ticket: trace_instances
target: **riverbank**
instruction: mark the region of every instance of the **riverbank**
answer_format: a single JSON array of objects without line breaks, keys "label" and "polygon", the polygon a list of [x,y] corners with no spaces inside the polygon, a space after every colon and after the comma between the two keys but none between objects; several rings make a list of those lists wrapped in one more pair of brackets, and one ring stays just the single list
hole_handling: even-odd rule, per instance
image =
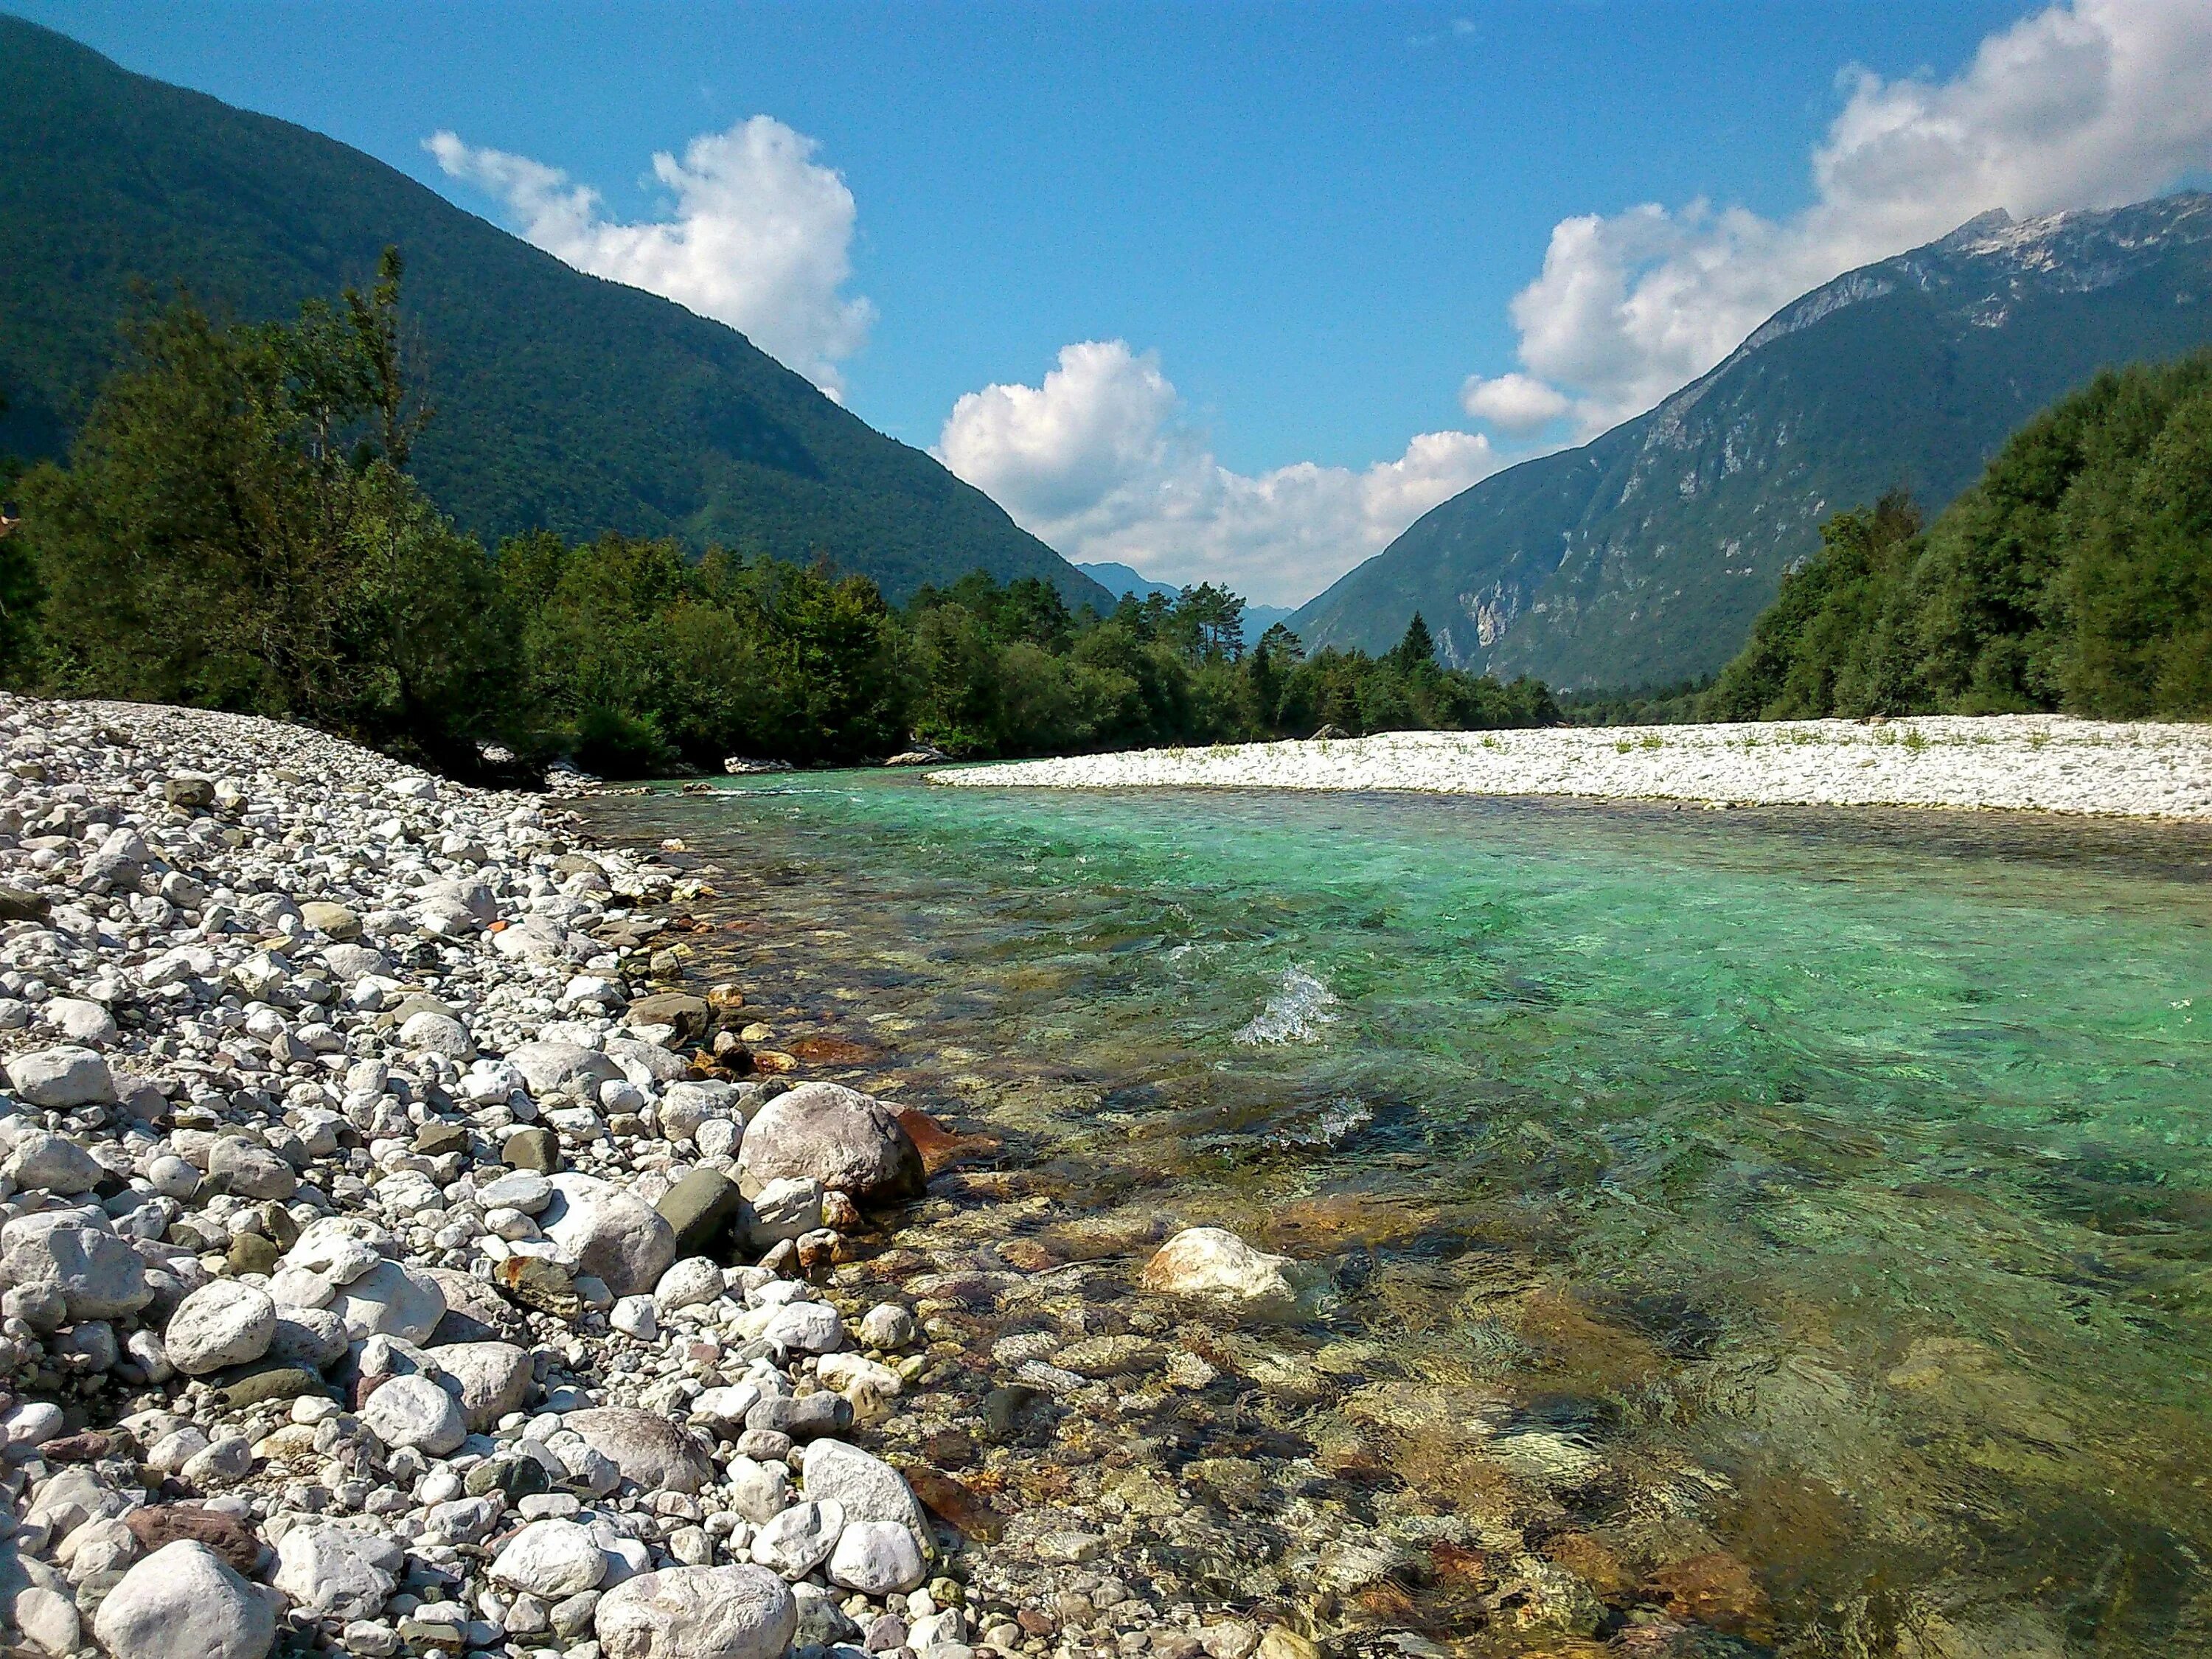
[{"label": "riverbank", "polygon": [[935,770],[930,781],[953,787],[1067,788],[1249,788],[1638,799],[1722,805],[1884,806],[2010,810],[2212,821],[2212,726],[2099,722],[2036,715],[1911,718],[1876,724],[1834,720],[1698,726],[1385,733],[1370,738],[1146,750]]},{"label": "riverbank", "polygon": [[[997,1529],[988,1502],[920,1460],[884,1461],[902,1419],[963,1366],[872,1266],[927,1178],[921,1146],[945,1139],[927,1119],[805,1076],[806,1042],[759,1019],[736,984],[682,989],[692,902],[719,872],[672,848],[611,849],[543,798],[466,790],[301,727],[202,711],[2,698],[0,787],[0,1603],[16,1644],[60,1659],[95,1644],[118,1659],[259,1659],[271,1650],[612,1659],[768,1659],[839,1650],[933,1659],[1085,1650],[1058,1615],[987,1590],[969,1543]],[[1114,1632],[1157,1654],[1247,1659],[1262,1629],[1124,1595]],[[1270,1636],[1280,1659],[1311,1653],[1286,1630]]]}]

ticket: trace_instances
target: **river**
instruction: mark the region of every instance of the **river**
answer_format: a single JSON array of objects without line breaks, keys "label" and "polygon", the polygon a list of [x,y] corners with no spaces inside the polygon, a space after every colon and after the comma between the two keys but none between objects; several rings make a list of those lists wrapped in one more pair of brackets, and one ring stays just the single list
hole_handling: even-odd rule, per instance
[{"label": "river", "polygon": [[[586,803],[600,834],[684,846],[719,869],[690,976],[735,979],[811,1074],[843,1075],[992,1137],[1036,1182],[1000,1188],[1000,1228],[1061,1259],[1139,1264],[1172,1226],[1206,1221],[1326,1268],[1334,1288],[1304,1328],[1225,1337],[1216,1366],[1306,1381],[1262,1392],[1278,1435],[1246,1510],[1323,1490],[1402,1549],[1439,1540],[1410,1567],[1324,1608],[1335,1621],[1498,1638],[1513,1617],[1479,1595],[1516,1559],[1566,1569],[1567,1629],[1632,1642],[1638,1622],[1717,1627],[1747,1651],[2150,1654],[2212,1642],[2212,835],[2200,830],[1940,813],[1733,811],[1388,796],[939,790],[910,775],[831,773]],[[1238,1507],[1204,1435],[1159,1443],[1178,1498]],[[1279,1564],[1253,1594],[1294,1597],[1298,1574]]]}]

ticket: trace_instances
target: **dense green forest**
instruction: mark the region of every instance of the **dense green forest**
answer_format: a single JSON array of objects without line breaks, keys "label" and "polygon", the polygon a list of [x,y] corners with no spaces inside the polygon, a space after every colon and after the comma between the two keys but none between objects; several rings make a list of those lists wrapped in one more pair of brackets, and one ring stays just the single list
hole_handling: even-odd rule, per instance
[{"label": "dense green forest", "polygon": [[19,482],[22,522],[0,545],[0,670],[11,685],[60,693],[181,702],[298,718],[464,772],[494,742],[534,763],[568,754],[590,769],[629,775],[714,765],[731,754],[814,764],[878,760],[915,738],[960,757],[1015,756],[1143,744],[1548,723],[1559,713],[1540,684],[1504,684],[1443,668],[1419,617],[1391,652],[1305,653],[1279,625],[1245,650],[1242,599],[1212,586],[1073,611],[1053,580],[974,574],[892,605],[868,577],[713,546],[697,558],[675,538],[510,536],[490,552],[440,512],[408,471],[433,415],[410,387],[398,254],[387,250],[373,289],[307,304],[293,323],[217,323],[184,295],[127,325],[125,363],[105,382],[63,465],[43,463]]},{"label": "dense green forest", "polygon": [[1821,552],[1791,576],[1704,702],[1705,718],[1728,720],[1886,714],[2051,711],[2117,719],[2212,713],[2212,350],[2169,364],[2106,373],[2029,422],[2002,447],[1978,481],[1928,526],[1901,494],[1833,518],[1823,526]]}]

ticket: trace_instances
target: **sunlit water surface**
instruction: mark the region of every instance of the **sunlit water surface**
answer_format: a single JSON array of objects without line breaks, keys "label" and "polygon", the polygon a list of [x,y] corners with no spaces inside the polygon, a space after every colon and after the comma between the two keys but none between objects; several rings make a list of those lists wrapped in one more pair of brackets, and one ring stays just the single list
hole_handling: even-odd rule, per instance
[{"label": "sunlit water surface", "polygon": [[2212,840],[2198,830],[1962,815],[1726,811],[1380,796],[939,790],[906,776],[823,775],[593,805],[604,829],[647,840],[675,836],[731,872],[699,914],[732,925],[708,948],[878,1050],[924,1101],[987,1115],[1098,1206],[1229,1224],[1269,1247],[1329,1264],[1338,1291],[1306,1336],[1360,1356],[1358,1383],[1427,1401],[1441,1448],[1399,1440],[1401,1478],[1449,1505],[1474,1436],[1535,1448],[1563,1517],[1606,1537],[1680,1524],[1752,1566],[1769,1607],[1750,1634],[1791,1650],[1848,1652],[1939,1607],[1924,1651],[2164,1653],[2212,1645],[2212,1449],[2206,1377],[2212,1354]]}]

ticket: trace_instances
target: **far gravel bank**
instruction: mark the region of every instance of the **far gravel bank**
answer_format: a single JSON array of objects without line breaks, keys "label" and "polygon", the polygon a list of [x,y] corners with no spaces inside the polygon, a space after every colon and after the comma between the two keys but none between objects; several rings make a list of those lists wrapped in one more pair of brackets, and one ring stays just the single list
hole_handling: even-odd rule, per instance
[{"label": "far gravel bank", "polygon": [[958,787],[1090,788],[1228,787],[1669,799],[1704,804],[1874,805],[2029,811],[2212,821],[2212,726],[2099,722],[2040,716],[1924,717],[1868,724],[1840,720],[1670,726],[1390,733],[1369,738],[1146,750],[935,771],[930,781]]}]

